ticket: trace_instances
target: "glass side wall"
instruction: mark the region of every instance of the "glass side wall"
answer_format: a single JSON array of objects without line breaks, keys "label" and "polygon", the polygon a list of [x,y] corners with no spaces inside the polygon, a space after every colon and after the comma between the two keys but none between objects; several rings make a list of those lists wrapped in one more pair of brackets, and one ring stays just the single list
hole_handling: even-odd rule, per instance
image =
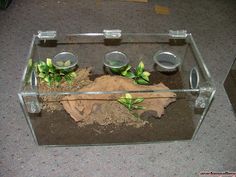
[{"label": "glass side wall", "polygon": [[[168,82],[175,82],[175,74],[180,74],[182,79],[182,86],[174,84],[169,89],[191,89],[189,83],[190,71],[194,66],[198,69],[200,85],[208,80],[209,78],[204,77],[202,69],[197,62],[191,45],[184,39],[173,39],[171,40],[169,36],[147,36],[129,35],[125,35],[120,39],[106,39],[102,36],[70,36],[58,37],[57,40],[40,40],[36,38],[34,47],[32,53],[32,58],[34,62],[44,61],[48,58],[52,59],[58,54],[62,52],[69,52],[78,57],[78,68],[91,68],[91,77],[95,77],[98,75],[111,74],[110,68],[104,66],[104,59],[106,54],[110,52],[117,51],[124,53],[129,61],[129,64],[135,68],[141,60],[144,64],[146,70],[152,72],[151,76],[157,79],[162,77],[165,77]],[[154,62],[155,55],[161,52],[169,52],[179,58],[181,63],[178,67],[178,72],[165,72],[165,75],[158,71],[158,65]],[[71,92],[71,87],[62,91]],[[39,92],[51,92],[48,90],[39,90]]]},{"label": "glass side wall", "polygon": [[[149,110],[141,111],[129,111],[114,100],[105,101],[94,98],[93,100],[88,99],[84,100],[78,100],[70,99],[65,101],[65,98],[58,96],[43,96],[39,98],[42,100],[43,108],[40,113],[30,113],[29,116],[31,123],[39,144],[42,145],[70,145],[93,144],[109,144],[116,143],[120,144],[129,143],[152,143],[160,141],[185,140],[191,139],[196,128],[195,124],[199,119],[201,112],[194,112],[194,105],[195,99],[186,93],[178,93],[175,101],[165,108],[165,113],[160,117],[158,117],[154,107],[149,107]],[[157,102],[154,106],[158,107],[158,101],[161,99],[157,97],[151,102]],[[66,103],[71,105],[71,109],[66,108]],[[144,101],[150,101],[147,97]],[[91,113],[87,111],[92,109],[93,109]],[[76,110],[81,110],[77,112]],[[71,117],[75,115],[76,117]]]},{"label": "glass side wall", "polygon": [[[127,143],[151,142],[192,139],[205,115],[212,98],[213,90],[203,94],[207,102],[202,108],[196,107],[196,102],[202,94],[201,87],[206,85],[211,86],[211,79],[205,65],[199,56],[191,35],[180,39],[174,39],[167,35],[133,34],[125,34],[119,39],[104,39],[104,36],[91,36],[71,35],[59,36],[54,40],[40,40],[36,37],[29,56],[28,68],[24,76],[20,96],[21,101],[26,117],[38,144],[43,145],[67,145]],[[45,73],[42,65],[49,65]],[[77,65],[73,65],[74,59],[78,61]],[[50,75],[52,82],[44,74]]]}]

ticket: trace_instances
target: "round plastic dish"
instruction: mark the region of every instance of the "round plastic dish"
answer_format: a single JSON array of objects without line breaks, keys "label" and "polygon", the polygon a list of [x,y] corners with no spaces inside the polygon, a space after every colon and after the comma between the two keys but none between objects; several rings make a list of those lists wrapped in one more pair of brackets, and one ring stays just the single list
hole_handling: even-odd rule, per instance
[{"label": "round plastic dish", "polygon": [[193,67],[190,72],[189,83],[190,81],[190,88],[192,89],[196,89],[200,86],[199,85],[200,78],[198,70],[196,67]]},{"label": "round plastic dish", "polygon": [[[72,68],[77,65],[78,61],[78,57],[73,54],[69,52],[62,52],[58,54],[52,59],[52,63],[56,68],[61,69],[67,69]],[[68,63],[65,65],[63,64]],[[60,66],[59,64],[60,62]]]},{"label": "round plastic dish", "polygon": [[121,68],[125,66],[129,63],[129,60],[125,54],[121,52],[117,51],[113,51],[111,52],[110,52],[106,54],[105,53],[104,61],[104,65],[112,69],[117,69]]},{"label": "round plastic dish", "polygon": [[158,51],[158,53],[157,51],[153,57],[154,62],[156,63],[158,67],[157,66],[157,70],[161,71],[162,72],[172,72],[177,70],[181,63],[181,61],[179,57],[172,53],[168,51]]}]

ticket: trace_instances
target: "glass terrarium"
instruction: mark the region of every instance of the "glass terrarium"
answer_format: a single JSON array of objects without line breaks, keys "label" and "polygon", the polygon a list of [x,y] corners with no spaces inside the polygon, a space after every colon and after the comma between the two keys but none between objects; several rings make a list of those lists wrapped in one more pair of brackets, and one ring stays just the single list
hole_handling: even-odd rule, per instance
[{"label": "glass terrarium", "polygon": [[19,97],[25,116],[36,142],[40,145],[83,145],[106,144],[147,143],[164,141],[189,140],[194,138],[206,114],[214,95],[215,91],[211,76],[195,43],[192,35],[184,30],[176,31],[171,30],[167,33],[126,33],[119,30],[105,30],[101,33],[60,34],[55,31],[39,31],[37,35],[33,35],[26,66],[21,83]]}]

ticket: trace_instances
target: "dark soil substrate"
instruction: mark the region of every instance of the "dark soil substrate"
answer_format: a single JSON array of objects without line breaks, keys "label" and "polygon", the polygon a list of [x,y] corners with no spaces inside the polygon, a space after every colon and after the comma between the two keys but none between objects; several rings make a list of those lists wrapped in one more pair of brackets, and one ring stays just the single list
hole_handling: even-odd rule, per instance
[{"label": "dark soil substrate", "polygon": [[[190,97],[186,94],[178,94],[176,102],[173,103],[166,108],[165,113],[160,119],[155,118],[150,116],[149,112],[145,112],[141,117],[151,123],[140,128],[136,128],[131,126],[122,125],[118,126],[113,125],[103,126],[95,124],[82,127],[78,127],[72,118],[64,110],[60,111],[48,112],[44,110],[39,114],[30,114],[31,122],[33,127],[39,144],[42,145],[69,145],[92,144],[105,144],[116,143],[120,144],[142,142],[154,142],[158,141],[181,140],[191,139],[194,131],[194,125],[192,120],[193,112],[189,105]],[[151,74],[159,77],[151,77],[150,79],[152,83],[158,83],[161,81],[170,88],[182,88],[182,84],[180,74],[179,76],[178,72],[171,75],[160,74]]]},{"label": "dark soil substrate", "polygon": [[[125,143],[142,142],[153,142],[163,140],[163,141],[172,140],[182,140],[191,139],[194,131],[194,128],[192,120],[192,113],[185,99],[180,99],[173,104],[172,104],[167,108],[166,113],[161,119],[151,118],[146,118],[151,124],[146,125],[140,128],[135,128],[131,126],[122,125],[120,126],[108,125],[110,126],[102,126],[94,124],[83,127],[78,127],[77,125],[70,117],[65,111],[56,111],[52,113],[44,111],[39,115],[31,114],[31,121],[37,138],[40,145],[66,145],[89,144],[98,144],[117,143],[121,144]],[[142,117],[148,117],[148,112],[147,114]]]}]

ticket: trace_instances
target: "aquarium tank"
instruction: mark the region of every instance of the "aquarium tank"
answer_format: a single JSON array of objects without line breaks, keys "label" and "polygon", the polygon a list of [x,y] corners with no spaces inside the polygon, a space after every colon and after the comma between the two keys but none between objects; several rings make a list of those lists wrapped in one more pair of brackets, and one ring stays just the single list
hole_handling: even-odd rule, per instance
[{"label": "aquarium tank", "polygon": [[153,143],[169,141],[193,140],[196,135],[206,115],[214,96],[215,90],[213,80],[199,51],[192,35],[185,30],[171,30],[166,33],[130,33],[116,29],[114,30],[106,30],[96,33],[84,33],[66,34],[55,31],[39,31],[33,36],[22,79],[19,94],[19,100],[26,119],[35,141],[39,145],[63,146],[124,144],[139,143]]}]

